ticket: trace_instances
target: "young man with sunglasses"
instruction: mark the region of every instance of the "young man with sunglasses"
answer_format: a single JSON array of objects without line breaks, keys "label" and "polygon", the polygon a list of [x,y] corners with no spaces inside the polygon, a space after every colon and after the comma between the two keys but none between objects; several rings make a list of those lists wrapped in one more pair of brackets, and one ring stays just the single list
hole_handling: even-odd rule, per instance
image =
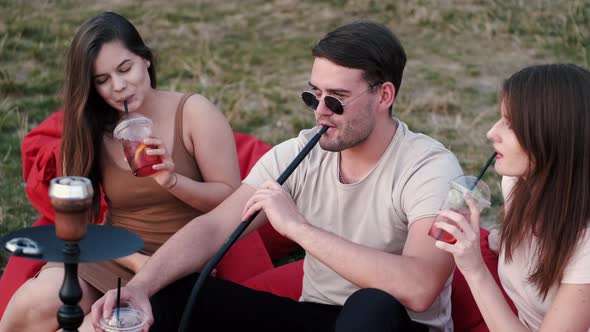
[{"label": "young man with sunglasses", "polygon": [[[228,238],[241,221],[260,211],[246,233],[269,221],[277,231],[298,243],[306,252],[304,264],[303,291],[300,302],[243,287],[227,281],[209,278],[204,285],[192,316],[194,326],[215,326],[215,331],[333,331],[452,331],[450,300],[451,275],[454,267],[452,256],[434,247],[434,240],[427,235],[434,218],[446,195],[449,180],[463,173],[456,158],[438,142],[424,135],[414,133],[402,122],[392,116],[392,105],[399,91],[406,59],[405,52],[396,36],[384,25],[364,21],[345,25],[326,35],[313,49],[314,61],[307,91],[302,93],[303,102],[314,112],[318,127],[302,131],[299,136],[277,145],[260,160],[238,190],[211,212],[195,219],[177,233],[158,250],[121,293],[121,299],[129,300],[147,312],[152,323],[152,310],[148,298],[152,296],[155,322],[151,330],[175,331],[196,278],[196,274]],[[330,127],[309,154],[282,186],[275,181],[322,125]],[[116,292],[110,291],[91,308],[94,324],[115,305]]]}]

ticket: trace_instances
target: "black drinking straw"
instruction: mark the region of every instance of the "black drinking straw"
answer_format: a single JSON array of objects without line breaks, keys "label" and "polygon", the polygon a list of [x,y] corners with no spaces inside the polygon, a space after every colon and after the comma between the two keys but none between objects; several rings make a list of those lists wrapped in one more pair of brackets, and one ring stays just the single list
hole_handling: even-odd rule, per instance
[{"label": "black drinking straw", "polygon": [[476,186],[480,179],[481,179],[488,168],[494,160],[496,158],[497,152],[494,151],[489,158],[477,177],[475,182],[472,185],[469,190],[472,191],[474,190]]},{"label": "black drinking straw", "polygon": [[119,326],[120,318],[120,302],[121,284],[121,279],[122,278],[118,277],[117,284],[117,289],[116,308],[116,316],[117,326]]},{"label": "black drinking straw", "polygon": [[[208,262],[200,273],[200,274],[193,288],[182,316],[179,331],[188,331],[189,317],[192,312],[193,312],[199,292],[207,277],[229,249],[238,239],[239,237],[255,218],[261,210],[259,210],[246,220],[241,222],[228,239]],[[277,180],[277,181],[281,186],[301,162],[318,142],[320,138],[329,128],[328,126],[323,126],[302,149]]]},{"label": "black drinking straw", "polygon": [[124,107],[125,115],[128,115],[128,104],[126,98],[124,101]]}]

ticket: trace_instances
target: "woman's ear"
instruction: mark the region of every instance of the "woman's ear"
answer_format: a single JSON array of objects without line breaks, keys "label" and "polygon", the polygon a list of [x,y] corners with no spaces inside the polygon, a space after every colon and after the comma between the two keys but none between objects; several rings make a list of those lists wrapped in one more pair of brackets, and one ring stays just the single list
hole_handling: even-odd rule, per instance
[{"label": "woman's ear", "polygon": [[146,66],[148,69],[149,67],[150,69],[151,63],[149,60],[145,60],[146,64]]}]

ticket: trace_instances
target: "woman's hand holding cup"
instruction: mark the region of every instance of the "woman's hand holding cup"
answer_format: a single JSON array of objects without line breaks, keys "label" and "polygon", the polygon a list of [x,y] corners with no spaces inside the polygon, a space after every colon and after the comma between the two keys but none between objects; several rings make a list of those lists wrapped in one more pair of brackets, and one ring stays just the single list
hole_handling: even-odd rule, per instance
[{"label": "woman's hand holding cup", "polygon": [[473,272],[481,271],[481,267],[486,268],[482,256],[480,246],[480,212],[490,206],[490,190],[486,183],[473,176],[460,176],[450,182],[450,188],[437,216],[428,234],[436,240],[435,245],[439,248],[452,254],[458,267],[465,276]]},{"label": "woman's hand holding cup", "polygon": [[466,219],[464,215],[450,210],[440,211],[439,215],[455,224],[443,221],[436,221],[433,225],[452,235],[456,240],[453,244],[438,240],[435,242],[435,246],[453,255],[458,268],[460,269],[464,276],[472,275],[481,271],[487,268],[482,257],[480,246],[480,211],[474,199],[467,194],[465,199],[470,211],[469,220]]},{"label": "woman's hand holding cup", "polygon": [[163,142],[163,140],[157,137],[150,137],[143,140],[143,143],[151,147],[156,147],[146,149],[146,154],[153,156],[159,156],[162,162],[157,164],[152,165],[152,167],[156,172],[150,175],[158,184],[167,189],[170,189],[175,186],[178,180],[176,172],[174,174],[175,165],[170,155]]}]

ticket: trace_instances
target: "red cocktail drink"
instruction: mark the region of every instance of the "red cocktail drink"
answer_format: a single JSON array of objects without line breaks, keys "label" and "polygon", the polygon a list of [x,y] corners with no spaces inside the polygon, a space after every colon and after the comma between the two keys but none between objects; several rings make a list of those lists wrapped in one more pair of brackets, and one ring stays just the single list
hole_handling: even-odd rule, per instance
[{"label": "red cocktail drink", "polygon": [[123,149],[127,160],[134,175],[139,177],[148,176],[156,172],[152,167],[153,165],[162,163],[162,158],[158,155],[148,155],[146,151],[148,149],[154,149],[158,147],[146,144],[138,141],[122,140]]},{"label": "red cocktail drink", "polygon": [[[457,241],[455,237],[446,231],[434,225],[434,223],[439,222],[445,222],[458,227],[455,222],[447,218],[440,215],[437,215],[434,222],[429,231],[428,235],[434,238],[434,239],[442,241],[448,243],[453,244]],[[460,211],[455,209],[450,209],[456,212],[462,214],[469,223],[470,219],[469,211],[464,210]]]},{"label": "red cocktail drink", "polygon": [[[490,192],[488,187],[482,180],[478,181],[474,176],[461,176],[450,182],[450,188],[446,198],[440,209],[441,211],[448,210],[461,214],[469,223],[471,218],[471,212],[466,202],[465,197],[467,195],[471,196],[480,212],[484,209],[490,206]],[[458,227],[455,222],[439,214],[438,214],[428,233],[428,235],[437,240],[452,244],[456,243],[456,238],[452,235],[444,230],[434,225],[437,222],[444,222]]]},{"label": "red cocktail drink", "polygon": [[157,171],[152,168],[153,165],[163,163],[160,155],[151,155],[147,154],[147,149],[156,149],[159,147],[152,145],[148,145],[143,143],[145,139],[150,137],[153,123],[150,119],[140,114],[130,114],[123,117],[119,122],[113,132],[114,136],[121,141],[125,156],[134,175],[140,177],[151,175]]}]

